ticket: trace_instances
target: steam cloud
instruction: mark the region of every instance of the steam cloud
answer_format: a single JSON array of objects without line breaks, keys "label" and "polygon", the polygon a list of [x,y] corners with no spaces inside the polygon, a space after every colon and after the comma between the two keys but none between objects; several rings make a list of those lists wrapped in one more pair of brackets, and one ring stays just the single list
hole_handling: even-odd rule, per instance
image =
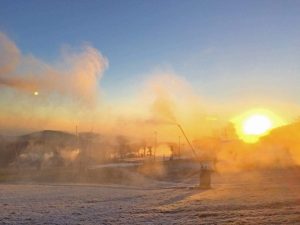
[{"label": "steam cloud", "polygon": [[88,45],[83,46],[79,51],[65,52],[61,58],[60,62],[54,65],[50,65],[32,56],[22,55],[15,43],[4,34],[0,32],[0,86],[4,86],[19,90],[33,93],[37,91],[44,94],[57,94],[73,98],[82,102],[91,103],[95,101],[97,92],[98,82],[102,77],[104,71],[108,65],[108,60],[96,49]]},{"label": "steam cloud", "polygon": [[[205,102],[205,107],[201,104],[204,104],[197,94],[193,92],[189,84],[172,73],[157,73],[146,82],[146,99],[141,99],[146,105],[140,104],[142,107],[130,107],[129,114],[134,115],[138,108],[142,111],[141,119],[135,118],[123,118],[129,125],[123,126],[120,130],[120,123],[118,119],[115,126],[113,123],[107,125],[113,136],[119,133],[129,136],[138,136],[142,139],[150,140],[154,130],[159,130],[159,140],[168,141],[182,135],[175,126],[163,126],[169,124],[182,123],[191,140],[205,143],[205,135],[215,135],[214,139],[206,137],[207,146],[195,145],[199,152],[218,158],[217,168],[221,170],[228,170],[252,167],[298,165],[300,164],[299,137],[290,140],[284,134],[298,134],[299,127],[282,133],[272,140],[264,140],[259,144],[250,146],[232,138],[232,142],[222,142],[220,135],[213,133],[213,129],[222,129],[222,121],[213,121],[208,121],[205,109],[212,106],[211,102]],[[49,95],[56,94],[72,98],[80,102],[93,103],[96,99],[98,88],[98,83],[101,79],[104,71],[108,66],[108,60],[96,49],[88,45],[83,46],[79,51],[65,51],[59,63],[50,65],[32,56],[23,55],[14,42],[9,39],[6,35],[0,32],[0,88],[6,87],[21,91],[32,93],[36,91]],[[63,157],[73,159],[79,152],[63,152]],[[149,126],[151,129],[141,131],[141,121],[143,126]],[[103,124],[98,124],[102,132],[105,126]],[[131,125],[136,120],[136,126]],[[115,117],[108,114],[110,119]],[[122,114],[126,110],[121,110]],[[108,144],[101,146],[104,148]]]}]

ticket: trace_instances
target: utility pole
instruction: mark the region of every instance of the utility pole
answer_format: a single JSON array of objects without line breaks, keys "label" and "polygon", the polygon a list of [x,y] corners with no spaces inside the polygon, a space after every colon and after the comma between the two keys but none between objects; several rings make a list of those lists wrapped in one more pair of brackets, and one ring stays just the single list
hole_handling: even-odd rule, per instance
[{"label": "utility pole", "polygon": [[180,138],[181,139],[180,135],[178,138],[178,155],[180,159],[181,155],[181,145],[180,140],[181,142]]},{"label": "utility pole", "polygon": [[157,142],[157,131],[154,132],[155,137],[154,144],[154,161],[156,156]]},{"label": "utility pole", "polygon": [[79,171],[81,174],[82,170],[82,157],[83,157],[81,149],[79,149],[79,136],[78,131],[78,127],[76,124],[76,132],[75,130],[76,134],[76,148],[80,151],[79,156],[80,156],[79,161]]}]

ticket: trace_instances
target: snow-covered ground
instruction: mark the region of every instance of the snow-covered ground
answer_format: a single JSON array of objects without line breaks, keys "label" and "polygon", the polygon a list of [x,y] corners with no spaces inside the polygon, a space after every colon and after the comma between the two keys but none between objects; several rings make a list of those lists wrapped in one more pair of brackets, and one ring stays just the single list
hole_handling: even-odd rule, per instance
[{"label": "snow-covered ground", "polygon": [[0,184],[0,224],[186,224],[291,224],[300,224],[300,170],[295,168],[290,170],[283,170],[259,172],[252,172],[222,175],[214,175],[213,179],[214,187],[209,190],[200,190],[190,187],[196,184],[197,180],[193,179],[183,183],[162,183],[154,181],[138,187],[117,185],[81,184]]}]

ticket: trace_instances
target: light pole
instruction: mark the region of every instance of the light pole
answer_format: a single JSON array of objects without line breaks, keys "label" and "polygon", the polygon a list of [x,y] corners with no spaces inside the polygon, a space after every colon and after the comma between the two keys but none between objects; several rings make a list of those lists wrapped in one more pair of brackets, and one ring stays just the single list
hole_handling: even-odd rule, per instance
[{"label": "light pole", "polygon": [[157,131],[155,131],[154,134],[155,138],[154,143],[154,161],[155,159],[157,146]]},{"label": "light pole", "polygon": [[180,140],[181,142],[181,138],[179,135],[178,140],[178,153],[179,159],[181,156],[181,145]]}]

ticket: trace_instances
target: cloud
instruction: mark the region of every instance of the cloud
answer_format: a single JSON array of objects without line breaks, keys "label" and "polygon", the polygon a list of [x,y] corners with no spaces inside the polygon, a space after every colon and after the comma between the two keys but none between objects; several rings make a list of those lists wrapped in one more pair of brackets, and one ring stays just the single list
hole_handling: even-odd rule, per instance
[{"label": "cloud", "polygon": [[56,63],[50,64],[31,55],[23,55],[14,42],[8,38],[5,34],[0,32],[0,87],[5,86],[20,91],[30,92],[31,93],[38,92],[45,95],[50,95],[54,94],[66,97],[71,98],[82,103],[92,104],[96,100],[99,87],[98,83],[101,79],[105,70],[108,66],[108,61],[98,50],[87,44],[76,50],[64,51],[62,55],[57,61]]}]

